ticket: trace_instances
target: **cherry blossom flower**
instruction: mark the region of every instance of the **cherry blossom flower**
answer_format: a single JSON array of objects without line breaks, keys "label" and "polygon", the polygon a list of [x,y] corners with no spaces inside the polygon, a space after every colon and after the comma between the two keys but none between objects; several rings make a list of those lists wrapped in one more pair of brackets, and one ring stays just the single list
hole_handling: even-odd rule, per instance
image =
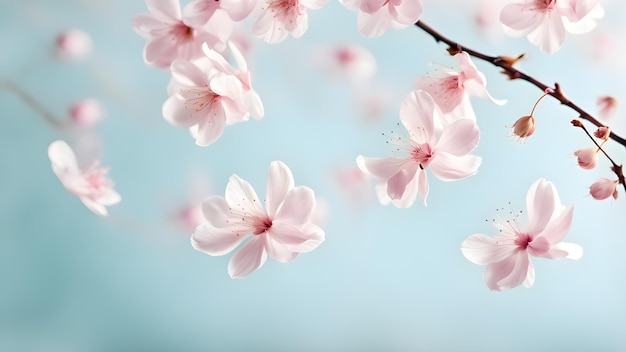
[{"label": "cherry blossom flower", "polygon": [[203,223],[197,227],[191,238],[191,243],[195,249],[212,256],[220,256],[231,252],[245,240],[249,239],[232,257],[228,265],[228,271],[231,278],[243,278],[261,267],[268,256],[279,262],[290,262],[301,253],[308,252],[318,247],[324,240],[325,235],[323,230],[311,221],[316,209],[315,193],[309,188],[304,186],[295,186],[291,171],[283,162],[275,161],[270,165],[266,188],[265,209],[261,206],[261,201],[250,184],[236,175],[231,176],[226,188],[225,197],[217,196],[208,197],[202,204],[204,219]]},{"label": "cherry blossom flower", "polygon": [[261,10],[261,14],[257,19],[253,26],[252,32],[254,36],[261,37],[266,43],[278,43],[284,40],[290,32],[295,39],[300,37],[308,30],[308,19],[307,10],[312,9],[319,9],[326,5],[328,0],[266,0]]},{"label": "cherry blossom flower", "polygon": [[192,26],[187,24],[182,17],[179,0],[145,0],[151,14],[138,14],[133,17],[133,29],[141,36],[147,39],[147,43],[144,49],[144,58],[146,63],[161,68],[168,68],[175,59],[191,60],[203,56],[201,45],[205,42],[212,48],[220,50],[224,48],[226,40],[230,34],[231,26],[228,26],[229,21],[224,21],[223,17],[217,16],[215,20],[204,26]]},{"label": "cherry blossom flower", "polygon": [[103,119],[104,113],[102,107],[97,99],[92,98],[88,98],[77,102],[71,105],[69,110],[69,114],[70,118],[76,125],[85,127],[89,127],[94,125],[98,122]]},{"label": "cherry blossom flower", "polygon": [[462,118],[446,125],[436,104],[427,92],[418,90],[407,95],[402,104],[400,111],[400,120],[409,133],[408,141],[400,138],[395,141],[403,144],[397,149],[404,149],[409,153],[407,157],[370,158],[359,155],[357,159],[357,164],[362,171],[373,176],[384,184],[381,188],[385,191],[379,193],[379,199],[384,205],[388,200],[397,207],[403,208],[410,207],[415,201],[418,193],[425,206],[429,188],[425,170],[429,169],[438,178],[444,181],[458,180],[475,174],[481,163],[481,158],[477,156],[468,154],[477,146],[479,139],[479,130],[474,120]]},{"label": "cherry blossom flower", "polygon": [[519,139],[523,139],[528,137],[532,135],[535,131],[535,118],[531,115],[527,115],[529,116],[524,116],[520,118],[511,126],[513,129],[513,134],[519,138]]},{"label": "cherry blossom flower", "polygon": [[449,122],[461,118],[465,118],[475,120],[476,117],[469,98],[472,95],[488,99],[498,105],[506,104],[506,100],[498,100],[493,98],[486,90],[486,77],[476,68],[469,55],[465,52],[459,52],[454,57],[461,71],[456,71],[452,68],[440,66],[441,71],[421,77],[417,78],[416,83],[417,89],[423,89],[431,95]]},{"label": "cherry blossom flower", "polygon": [[590,193],[593,198],[597,200],[601,200],[606,199],[612,196],[615,200],[618,197],[617,186],[619,184],[619,180],[612,180],[605,178],[601,178],[594,182],[590,187]]},{"label": "cherry blossom flower", "polygon": [[554,53],[560,48],[565,39],[565,31],[576,34],[586,33],[595,27],[595,19],[603,17],[603,10],[598,0],[525,0],[520,3],[509,4],[503,8],[500,14],[500,20],[507,28],[510,35],[517,36],[527,36],[528,40],[546,53]]},{"label": "cherry blossom flower", "polygon": [[602,118],[608,118],[612,117],[617,109],[618,102],[617,99],[611,96],[602,96],[597,98],[598,115]]},{"label": "cherry blossom flower", "polygon": [[174,126],[184,128],[191,128],[195,137],[197,146],[207,146],[216,141],[221,135],[226,125],[244,121],[250,115],[243,99],[243,87],[238,77],[213,69],[201,69],[202,62],[189,62],[181,60],[175,60],[171,65],[172,81],[170,88],[170,96],[163,105],[162,111],[164,118]]},{"label": "cherry blossom flower", "polygon": [[229,64],[221,54],[211,49],[205,44],[203,44],[203,50],[205,54],[209,59],[213,67],[219,71],[236,77],[240,82],[243,89],[242,98],[247,109],[254,118],[259,119],[263,117],[264,113],[264,108],[261,100],[258,94],[252,87],[250,73],[247,68],[247,64],[245,59],[235,44],[229,41],[228,45],[238,68],[234,68],[231,64]]},{"label": "cherry blossom flower", "polygon": [[363,82],[372,77],[376,71],[376,61],[374,56],[371,52],[359,45],[352,43],[348,43],[325,48],[318,53],[316,60],[316,64],[332,79],[339,81],[345,81],[353,83],[358,83]]},{"label": "cherry blossom flower", "polygon": [[63,60],[74,61],[78,61],[87,57],[92,51],[92,41],[89,35],[84,31],[77,29],[72,29],[60,33],[56,38],[55,53],[57,57]]},{"label": "cherry blossom flower", "polygon": [[357,25],[360,33],[365,36],[370,37],[377,37],[383,35],[391,26],[402,27],[416,23],[421,17],[423,10],[421,0],[339,0],[347,8],[354,11],[358,11]]},{"label": "cherry blossom flower", "polygon": [[513,219],[502,222],[495,222],[494,226],[499,230],[499,234],[492,237],[481,234],[475,234],[463,241],[461,248],[463,255],[470,261],[479,265],[486,265],[483,277],[486,286],[493,291],[499,291],[514,288],[522,284],[526,287],[532,287],[535,281],[535,272],[530,257],[540,257],[550,259],[560,259],[564,258],[579,259],[583,252],[581,245],[561,242],[570,230],[573,214],[573,206],[565,207],[561,204],[557,191],[552,183],[543,179],[539,179],[531,185],[526,198],[528,214],[528,226],[524,227],[518,223],[519,213]]},{"label": "cherry blossom flower", "polygon": [[95,161],[89,166],[83,169],[79,169],[78,163],[75,155],[73,151],[65,141],[58,140],[51,143],[48,149],[48,153],[51,163],[53,172],[57,175],[66,190],[75,195],[82,201],[85,206],[96,214],[102,216],[109,215],[105,207],[119,203],[121,199],[120,195],[113,189],[114,184],[110,179],[105,176],[109,168],[99,168],[99,161]]},{"label": "cherry blossom flower", "polygon": [[595,131],[594,131],[593,135],[597,138],[605,141],[610,137],[611,131],[609,127],[607,126],[601,126]]},{"label": "cherry blossom flower", "polygon": [[216,13],[225,12],[230,20],[238,22],[243,20],[250,15],[256,4],[256,0],[195,0],[186,5],[183,11],[186,23],[193,26],[201,26],[209,22]]},{"label": "cherry blossom flower", "polygon": [[580,167],[588,170],[593,169],[597,165],[598,157],[597,155],[598,151],[598,147],[587,148],[578,150],[573,153],[577,158],[577,162]]}]

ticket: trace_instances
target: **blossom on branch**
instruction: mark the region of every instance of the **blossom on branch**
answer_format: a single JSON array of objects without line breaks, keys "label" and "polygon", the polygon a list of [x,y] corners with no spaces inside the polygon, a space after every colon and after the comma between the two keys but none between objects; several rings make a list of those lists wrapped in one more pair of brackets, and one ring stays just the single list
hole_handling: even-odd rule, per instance
[{"label": "blossom on branch", "polygon": [[565,31],[576,34],[587,33],[596,26],[595,20],[602,17],[604,13],[598,0],[526,0],[520,3],[509,4],[503,8],[500,14],[500,19],[511,36],[527,36],[528,40],[546,53],[554,53],[561,47],[565,38]]},{"label": "blossom on branch", "polygon": [[421,0],[338,0],[347,8],[354,11],[358,11],[357,25],[360,33],[367,37],[377,37],[383,35],[391,26],[400,27],[404,27],[416,23],[421,17],[423,10]]},{"label": "blossom on branch", "polygon": [[112,205],[119,203],[121,199],[120,195],[113,189],[114,184],[110,179],[105,176],[109,168],[99,168],[99,161],[95,161],[90,165],[83,169],[79,169],[78,163],[75,155],[73,151],[65,141],[58,140],[51,143],[48,149],[48,155],[51,162],[52,169],[68,192],[77,196],[86,207],[96,214],[102,216],[107,216],[108,214],[106,207]]},{"label": "blossom on branch", "polygon": [[304,186],[295,186],[291,170],[281,161],[273,161],[269,168],[264,209],[255,191],[249,183],[235,175],[230,176],[224,197],[218,196],[208,197],[202,204],[204,220],[196,229],[191,238],[191,243],[195,249],[212,256],[220,256],[231,252],[245,240],[249,239],[232,257],[228,265],[228,271],[231,278],[243,278],[261,267],[268,257],[280,262],[290,262],[301,253],[312,251],[324,241],[325,232],[313,222],[313,216],[316,210],[316,199],[312,190]]},{"label": "blossom on branch", "polygon": [[470,101],[470,95],[488,99],[498,105],[506,104],[506,100],[498,100],[493,98],[486,89],[486,77],[476,68],[469,55],[465,52],[459,52],[454,57],[461,71],[456,71],[452,68],[440,66],[441,70],[416,79],[416,87],[429,93],[435,101],[449,122],[458,119],[465,118],[475,120],[476,117]]},{"label": "blossom on branch", "polygon": [[479,265],[486,265],[483,277],[486,286],[493,291],[499,291],[514,288],[522,284],[526,287],[532,287],[535,281],[535,272],[530,257],[540,257],[550,259],[560,259],[564,258],[579,259],[583,252],[581,245],[561,242],[570,230],[573,214],[573,206],[565,207],[561,204],[557,191],[552,183],[541,178],[532,184],[527,194],[528,226],[524,227],[518,223],[519,214],[510,213],[514,218],[493,225],[499,230],[499,234],[493,237],[481,234],[475,234],[463,241],[461,248],[463,255],[470,261]]},{"label": "blossom on branch", "polygon": [[612,196],[615,200],[618,197],[617,186],[619,184],[619,180],[612,180],[605,178],[601,178],[594,182],[590,187],[590,194],[593,198],[597,200],[601,200],[606,199]]},{"label": "blossom on branch", "polygon": [[599,150],[597,147],[587,148],[578,150],[573,153],[577,158],[577,162],[580,167],[587,170],[594,169],[597,164],[598,158],[597,154]]},{"label": "blossom on branch", "polygon": [[260,37],[267,43],[278,43],[284,40],[290,32],[295,39],[300,37],[308,30],[308,9],[319,9],[326,5],[329,0],[267,0],[261,9],[261,13],[254,24],[252,30],[253,35]]},{"label": "blossom on branch", "polygon": [[425,206],[429,188],[426,172],[427,167],[438,178],[444,181],[458,180],[475,174],[481,163],[481,157],[469,154],[479,142],[479,129],[472,119],[460,119],[447,124],[436,104],[428,93],[422,90],[416,90],[405,97],[400,110],[400,120],[409,133],[409,139],[398,138],[394,141],[401,145],[397,148],[410,154],[406,157],[371,158],[358,155],[357,164],[362,171],[373,176],[382,182],[378,193],[380,202],[385,204],[389,201],[397,207],[402,208],[410,207],[415,201],[418,193]]}]

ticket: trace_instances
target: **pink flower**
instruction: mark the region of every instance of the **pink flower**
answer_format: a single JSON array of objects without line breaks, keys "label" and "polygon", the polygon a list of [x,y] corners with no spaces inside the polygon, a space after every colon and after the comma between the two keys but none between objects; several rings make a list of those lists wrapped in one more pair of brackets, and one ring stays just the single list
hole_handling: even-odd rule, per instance
[{"label": "pink flower", "polygon": [[72,29],[61,33],[57,36],[56,41],[55,54],[61,59],[71,61],[77,61],[86,58],[92,51],[92,42],[90,36],[84,31],[76,29]]},{"label": "pink flower", "polygon": [[195,249],[212,256],[221,256],[232,251],[246,239],[250,239],[232,256],[228,266],[228,271],[231,278],[243,278],[261,267],[268,256],[279,262],[288,262],[296,258],[298,254],[311,251],[324,241],[324,231],[311,221],[316,209],[315,193],[309,188],[304,186],[295,186],[291,170],[281,161],[275,161],[270,164],[265,201],[265,209],[261,206],[261,201],[250,184],[235,175],[230,176],[224,197],[216,196],[209,197],[201,204],[205,220],[195,231],[190,241]]},{"label": "pink flower", "polygon": [[602,96],[597,98],[598,115],[602,118],[609,118],[613,116],[617,108],[618,103],[617,99],[611,96]]},{"label": "pink flower", "polygon": [[597,200],[601,200],[609,198],[611,195],[615,200],[618,197],[617,186],[619,184],[619,180],[613,180],[602,178],[594,182],[590,187],[590,193],[593,198]]},{"label": "pink flower", "polygon": [[321,9],[329,0],[266,0],[265,5],[263,5],[261,13],[254,24],[252,31],[253,35],[260,37],[267,43],[277,43],[283,41],[290,32],[295,39],[300,37],[308,30],[308,20],[307,9]]},{"label": "pink flower", "polygon": [[85,206],[98,215],[103,216],[109,215],[105,207],[119,203],[121,200],[120,194],[113,190],[113,182],[105,176],[109,168],[98,168],[100,161],[95,161],[88,167],[80,170],[74,153],[67,143],[61,140],[58,140],[51,143],[48,149],[48,153],[51,163],[53,171],[61,181],[66,190],[78,196]]},{"label": "pink flower", "polygon": [[596,131],[595,130],[593,134],[596,138],[601,139],[606,141],[610,136],[611,132],[609,127],[607,126],[600,126]]},{"label": "pink flower", "polygon": [[391,26],[402,27],[416,23],[419,19],[423,11],[421,0],[339,0],[343,5],[351,10],[359,11],[358,16],[357,23],[359,31],[362,35],[369,37],[378,37],[385,33]]},{"label": "pink flower", "polygon": [[581,149],[574,152],[574,155],[577,156],[577,163],[581,168],[589,170],[595,168],[598,159],[597,155],[598,149],[597,147],[590,147],[592,148]]},{"label": "pink flower", "polygon": [[222,17],[211,22],[212,27],[221,28],[213,30],[206,26],[190,26],[184,22],[181,13],[179,0],[145,0],[151,14],[139,14],[133,17],[133,28],[138,34],[147,39],[147,43],[144,49],[144,58],[146,63],[161,68],[168,68],[175,59],[191,60],[202,56],[202,43],[206,42],[212,48],[223,49],[226,40],[230,34],[230,28],[226,26]]},{"label": "pink flower", "polygon": [[483,73],[480,72],[473,63],[469,55],[465,52],[460,52],[454,56],[460,69],[460,73],[451,68],[441,66],[441,71],[421,77],[417,78],[416,83],[417,89],[422,89],[430,94],[447,118],[452,118],[448,122],[461,118],[476,120],[475,114],[468,96],[472,95],[488,99],[498,105],[506,104],[506,100],[496,100],[486,91],[486,79]]},{"label": "pink flower", "polygon": [[69,113],[70,118],[76,125],[88,127],[94,125],[102,119],[104,115],[103,110],[100,104],[97,99],[91,98],[86,98],[88,99],[81,100],[70,106]]},{"label": "pink flower", "polygon": [[530,116],[524,116],[520,118],[511,126],[513,129],[513,134],[519,138],[519,139],[523,139],[528,137],[532,135],[535,131],[535,121],[534,117],[529,115]]},{"label": "pink flower", "polygon": [[587,32],[595,28],[595,19],[603,16],[603,10],[598,0],[526,0],[521,3],[509,4],[502,9],[500,16],[501,22],[508,28],[511,35],[518,36],[527,36],[529,41],[547,53],[554,53],[561,47],[565,38],[565,31],[578,34]]},{"label": "pink flower", "polygon": [[171,65],[172,81],[170,88],[170,96],[163,105],[162,111],[164,118],[174,126],[184,128],[191,128],[195,134],[196,144],[200,146],[207,146],[216,141],[221,135],[226,125],[243,121],[250,115],[243,99],[243,88],[240,80],[234,76],[214,69],[209,65],[204,65],[201,70],[202,62],[193,63],[176,59]]},{"label": "pink flower", "polygon": [[451,181],[461,179],[475,174],[481,162],[481,157],[468,154],[477,146],[479,139],[479,131],[475,121],[468,119],[461,119],[445,125],[438,107],[427,92],[420,90],[411,93],[404,99],[400,112],[400,120],[409,133],[408,140],[399,138],[395,141],[403,143],[399,149],[404,149],[409,153],[407,157],[370,158],[359,155],[357,159],[357,164],[362,171],[373,176],[382,182],[379,200],[384,204],[389,200],[396,206],[402,208],[410,207],[415,201],[418,193],[425,206],[428,193],[428,183],[425,170],[428,168],[438,178],[444,181]]},{"label": "pink flower", "polygon": [[561,205],[557,191],[552,183],[543,179],[539,179],[531,185],[526,198],[528,213],[528,226],[524,228],[517,221],[518,215],[513,219],[500,223],[493,223],[500,233],[493,237],[480,234],[475,234],[463,241],[461,248],[463,255],[470,261],[479,265],[487,265],[482,278],[490,290],[499,291],[516,287],[522,284],[526,287],[533,286],[535,279],[535,272],[530,257],[540,257],[550,259],[560,259],[564,258],[579,259],[583,252],[582,247],[576,244],[561,242],[569,231],[571,225],[573,213],[573,206],[565,207]]},{"label": "pink flower", "polygon": [[195,26],[201,26],[209,22],[216,13],[225,12],[230,20],[238,22],[244,20],[252,11],[256,4],[256,0],[195,0],[186,5],[183,11],[186,23]]},{"label": "pink flower", "polygon": [[330,78],[342,81],[347,81],[353,83],[357,83],[365,81],[373,76],[376,71],[376,61],[374,55],[366,49],[354,43],[348,43],[325,48],[320,51],[316,63]]}]

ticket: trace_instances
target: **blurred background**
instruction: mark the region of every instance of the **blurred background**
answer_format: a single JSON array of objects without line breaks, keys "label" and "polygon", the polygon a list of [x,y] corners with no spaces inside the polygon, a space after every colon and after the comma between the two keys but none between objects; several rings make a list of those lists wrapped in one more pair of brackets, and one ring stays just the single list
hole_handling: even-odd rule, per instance
[{"label": "blurred background", "polygon": [[[431,62],[454,66],[444,47],[415,27],[389,31],[380,38],[364,38],[357,32],[356,15],[333,0],[322,9],[309,12],[309,29],[302,38],[271,45],[250,36],[251,21],[243,24],[239,33],[251,45],[247,55],[254,86],[265,105],[265,118],[228,126],[220,139],[210,147],[197,147],[188,131],[169,125],[160,114],[170,73],[144,64],[142,51],[146,41],[132,30],[131,17],[148,11],[144,1],[98,0],[14,1],[0,0],[0,77],[6,89],[0,90],[0,351],[382,351],[622,351],[626,349],[625,196],[622,188],[618,200],[595,201],[587,188],[599,177],[614,178],[606,158],[593,171],[578,168],[573,151],[591,146],[589,138],[569,124],[576,114],[547,97],[536,108],[537,130],[524,144],[514,140],[508,127],[529,111],[543,92],[525,82],[508,81],[494,66],[474,61],[487,78],[487,88],[495,98],[509,99],[505,107],[473,99],[482,140],[474,152],[484,158],[478,175],[449,184],[431,176],[428,208],[419,203],[406,210],[382,205],[374,197],[373,184],[355,172],[355,156],[389,157],[392,149],[381,134],[401,130],[397,125],[400,102],[413,88],[415,78],[433,70]],[[230,255],[213,258],[191,248],[188,210],[210,194],[222,194],[232,173],[250,182],[262,197],[269,163],[280,159],[292,169],[296,184],[311,186],[319,200],[326,241],[316,250],[284,265],[271,260],[244,280],[230,280],[226,269]],[[596,99],[600,96],[626,97],[623,39],[625,4],[615,0],[602,2],[607,14],[592,33],[568,35],[561,50],[550,56],[539,51],[524,38],[508,38],[497,23],[498,12],[506,1],[424,1],[423,21],[470,48],[494,55],[527,55],[518,67],[549,85],[559,81],[568,96],[587,111],[597,115]],[[535,259],[536,285],[498,293],[490,292],[482,282],[483,267],[468,262],[460,252],[460,243],[473,233],[495,234],[491,221],[501,207],[525,211],[527,188],[541,176],[555,183],[564,205],[575,204],[574,223],[566,241],[581,244],[586,252],[580,261]],[[123,202],[109,208],[109,218],[97,217],[64,188],[49,166],[47,146],[56,139],[67,140],[84,163],[97,157],[107,167]],[[355,83],[327,73],[322,66],[330,47],[356,43],[375,57],[376,73]],[[86,59],[70,62],[53,55],[58,33],[77,28],[90,35],[93,47]],[[104,118],[91,128],[70,123],[69,107],[86,98],[95,98],[102,107]],[[604,121],[623,137],[626,133],[624,106]],[[54,126],[15,91],[28,95],[65,127]],[[626,162],[624,148],[610,141],[606,147],[619,164]]]}]

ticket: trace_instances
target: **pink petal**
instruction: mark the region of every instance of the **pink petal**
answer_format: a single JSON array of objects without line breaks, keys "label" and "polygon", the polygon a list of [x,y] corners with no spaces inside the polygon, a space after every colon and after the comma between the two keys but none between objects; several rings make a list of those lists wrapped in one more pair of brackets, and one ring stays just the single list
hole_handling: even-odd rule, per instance
[{"label": "pink petal", "polygon": [[565,238],[569,231],[571,226],[573,215],[574,206],[570,206],[560,213],[557,217],[553,219],[546,225],[545,229],[541,232],[540,236],[544,237],[552,244],[556,244],[560,242]]},{"label": "pink petal", "polygon": [[482,158],[478,156],[472,155],[457,156],[446,152],[437,152],[431,161],[428,167],[435,176],[441,180],[446,181],[452,181],[462,179],[477,173],[478,169],[481,164]]},{"label": "pink petal", "polygon": [[500,291],[504,289],[511,289],[520,285],[524,282],[528,274],[528,270],[530,263],[528,255],[525,251],[518,251],[518,252],[499,262],[488,264],[483,275],[483,279],[488,288],[493,291]]},{"label": "pink petal", "polygon": [[371,14],[364,12],[359,12],[357,19],[357,24],[359,32],[364,36],[373,38],[374,37],[379,37],[391,27],[392,20],[388,12],[383,8],[382,8],[376,12]]},{"label": "pink petal", "polygon": [[517,35],[523,35],[527,34],[539,26],[543,18],[535,11],[528,9],[528,5],[516,3],[507,5],[503,8],[500,14],[500,21],[506,26],[518,32]]},{"label": "pink petal", "polygon": [[415,177],[418,171],[418,165],[414,163],[403,169],[387,180],[387,193],[389,197],[393,200],[401,199],[404,198],[405,192],[407,186]]},{"label": "pink petal", "polygon": [[206,24],[211,18],[214,14],[216,10],[220,8],[220,5],[228,1],[200,0],[197,0],[187,4],[183,9],[184,21],[187,25],[196,27],[200,27]]},{"label": "pink petal", "polygon": [[[400,110],[400,118],[402,123],[410,134],[415,134],[417,141],[421,143],[430,142],[430,140],[434,134],[434,124],[433,119],[438,117],[438,112],[436,109],[435,103],[431,96],[424,90],[419,90],[409,93],[403,100]],[[420,138],[421,134],[425,134],[424,136]]]},{"label": "pink petal", "polygon": [[549,54],[556,52],[562,45],[565,39],[565,30],[563,22],[559,14],[554,12],[548,12],[539,26],[532,32],[528,34],[528,40],[533,44],[539,47],[543,51]]},{"label": "pink petal", "polygon": [[263,265],[267,258],[267,254],[265,250],[265,240],[264,235],[257,235],[259,236],[254,236],[243,246],[236,252],[230,260],[228,266],[228,272],[231,278],[245,278],[245,277],[259,268]]},{"label": "pink petal", "polygon": [[289,262],[295,259],[300,253],[291,251],[282,244],[277,242],[269,236],[265,236],[265,248],[269,257],[279,262],[284,263]]},{"label": "pink petal", "polygon": [[168,68],[176,57],[177,54],[177,50],[170,36],[163,36],[161,37],[156,37],[148,42],[144,49],[144,56],[147,63],[160,68]]},{"label": "pink petal", "polygon": [[427,207],[427,198],[429,191],[429,186],[426,173],[425,171],[421,171],[419,175],[418,186],[418,192],[422,201],[425,207],[426,205]]},{"label": "pink petal", "polygon": [[318,226],[312,223],[308,223],[301,226],[300,230],[307,235],[303,237],[308,237],[308,240],[300,244],[296,245],[286,245],[291,251],[300,253],[304,253],[309,252],[317,248],[325,239],[325,232]]},{"label": "pink petal", "polygon": [[527,230],[528,233],[535,236],[540,234],[544,229],[552,217],[556,207],[560,207],[560,202],[556,204],[558,200],[556,190],[551,182],[550,182],[542,178],[532,184],[527,194],[528,227]]},{"label": "pink petal", "polygon": [[418,21],[422,14],[423,8],[422,4],[420,0],[410,1],[404,0],[399,3],[398,6],[390,7],[390,12],[395,21],[401,24],[408,25],[414,24]]},{"label": "pink petal", "polygon": [[291,224],[292,225],[300,225],[304,224],[310,220],[316,206],[314,193],[310,188],[303,186],[298,186],[289,190],[286,195],[282,204],[278,209],[274,218],[274,220]]},{"label": "pink petal", "polygon": [[221,1],[221,8],[225,10],[228,14],[231,19],[238,22],[243,20],[250,15],[256,4],[256,0],[237,0],[235,1]]},{"label": "pink petal", "polygon": [[235,233],[229,229],[223,228],[217,228],[208,223],[204,223],[197,227],[191,237],[191,243],[194,249],[212,256],[220,256],[228,253],[235,249],[248,235],[244,235]]},{"label": "pink petal", "polygon": [[461,247],[462,252],[466,259],[476,264],[481,265],[500,262],[511,256],[519,248],[510,241],[503,241],[501,236],[492,237],[480,234],[477,235],[472,235],[462,242]]},{"label": "pink petal", "polygon": [[480,133],[477,124],[473,121],[469,119],[462,119],[453,122],[443,130],[439,140],[434,148],[438,152],[446,152],[458,156],[462,156],[471,152],[477,145],[480,137]]},{"label": "pink petal", "polygon": [[226,228],[230,226],[228,219],[231,213],[229,204],[226,201],[224,197],[220,196],[210,196],[203,201],[201,205],[202,214],[204,218],[212,227],[219,228]]},{"label": "pink petal", "polygon": [[555,245],[552,245],[550,251],[542,255],[541,257],[549,259],[557,260],[559,259],[568,258],[573,260],[577,260],[581,258],[583,254],[583,250],[582,246],[572,243],[562,242]]},{"label": "pink petal", "polygon": [[390,157],[386,158],[371,158],[360,155],[356,159],[359,169],[363,172],[369,174],[377,178],[385,181],[397,173],[403,168],[413,162],[410,159]]},{"label": "pink petal", "polygon": [[157,30],[167,25],[167,23],[165,23],[161,20],[154,17],[153,15],[143,13],[133,16],[132,21],[132,26],[135,32],[141,36],[145,38],[152,38],[152,30]]},{"label": "pink petal", "polygon": [[209,117],[201,121],[198,125],[198,135],[196,141],[196,145],[201,146],[207,146],[213,143],[220,137],[223,132],[226,125],[226,117],[223,108],[218,107],[213,109],[210,113],[213,113]]},{"label": "pink petal", "polygon": [[104,205],[101,204],[95,201],[89,197],[83,196],[79,196],[79,198],[84,205],[90,210],[97,215],[105,217],[108,216],[108,212]]},{"label": "pink petal", "polygon": [[234,173],[229,179],[225,193],[225,199],[231,209],[253,216],[260,216],[265,215],[265,211],[262,208],[256,193],[250,184],[246,181],[240,178]]},{"label": "pink petal", "polygon": [[175,19],[179,20],[182,18],[181,13],[180,6],[180,2],[177,0],[146,0],[146,4],[151,13],[157,17],[161,19]]},{"label": "pink petal", "polygon": [[195,114],[190,110],[185,107],[185,101],[183,97],[176,93],[168,98],[163,105],[162,112],[164,119],[174,126],[182,128],[188,128],[199,123],[200,122],[198,114]]},{"label": "pink petal", "polygon": [[315,233],[305,231],[310,229],[310,223],[300,224],[294,224],[278,220],[274,220],[272,226],[268,232],[268,234],[274,241],[283,245],[292,247],[301,245],[310,239]]},{"label": "pink petal", "polygon": [[550,250],[550,242],[544,237],[540,236],[535,238],[528,244],[527,250],[529,254],[529,255],[536,256],[541,256],[546,253]]},{"label": "pink petal", "polygon": [[233,67],[227,62],[223,55],[212,49],[206,43],[202,43],[202,49],[204,53],[211,61],[216,69],[224,73],[229,74],[235,74]]},{"label": "pink petal", "polygon": [[527,288],[529,288],[533,286],[535,282],[535,272],[534,267],[532,263],[533,262],[529,260],[528,265],[528,270],[527,275],[523,283],[522,284]]},{"label": "pink petal", "polygon": [[178,83],[184,86],[191,87],[205,87],[208,83],[207,74],[203,72],[199,67],[192,63],[188,61],[184,60],[174,60],[171,65],[170,70],[173,79]]},{"label": "pink petal", "polygon": [[[422,183],[426,179],[426,175],[424,171],[419,169],[415,166],[418,174],[411,179],[406,186],[403,193],[401,197],[396,199],[390,199],[388,192],[388,186],[384,187],[386,196],[384,202],[381,198],[381,203],[384,204],[388,203],[390,201],[395,206],[399,208],[406,208],[410,207],[414,204],[418,194],[423,195],[424,187]],[[428,185],[426,181],[425,189],[426,195],[428,191]],[[426,205],[424,196],[422,200],[425,206]]]},{"label": "pink petal", "polygon": [[267,181],[265,205],[268,215],[273,219],[278,209],[285,200],[288,191],[294,188],[294,180],[290,169],[282,161],[273,161],[270,165]]},{"label": "pink petal", "polygon": [[65,141],[61,140],[56,140],[49,145],[48,150],[48,155],[52,165],[52,168],[55,174],[60,177],[60,175],[67,173],[75,174],[79,173],[79,169],[75,154],[69,145]]},{"label": "pink petal", "polygon": [[229,75],[217,75],[212,78],[210,83],[210,87],[212,91],[221,96],[225,96],[230,98],[234,100],[240,100],[242,91],[241,83],[235,76]]}]

